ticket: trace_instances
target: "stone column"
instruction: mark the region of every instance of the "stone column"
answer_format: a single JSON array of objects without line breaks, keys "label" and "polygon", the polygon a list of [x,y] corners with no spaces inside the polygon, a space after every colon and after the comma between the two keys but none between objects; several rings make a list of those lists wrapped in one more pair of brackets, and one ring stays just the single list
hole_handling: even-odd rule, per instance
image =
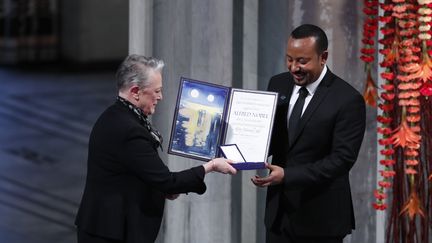
[{"label": "stone column", "polygon": [[[228,86],[232,86],[233,34],[233,4],[231,0],[184,0],[170,1],[154,0],[153,11],[153,56],[163,59],[167,65],[164,71],[163,89],[164,99],[160,104],[156,113],[153,117],[153,122],[163,134],[165,139],[164,145],[167,149],[179,84],[179,80],[182,76]],[[211,173],[206,176],[207,192],[200,196],[193,193],[182,195],[176,200],[167,202],[165,215],[162,228],[159,237],[159,242],[177,242],[181,243],[198,242],[238,242],[231,239],[238,233],[233,229],[233,219],[232,215],[237,213],[232,210],[232,176]],[[173,172],[202,164],[202,162],[162,153],[162,157]]]},{"label": "stone column", "polygon": [[129,54],[138,54],[148,56],[152,56],[153,25],[153,0],[130,0],[129,3]]},{"label": "stone column", "polygon": [[[241,57],[242,66],[241,70],[242,74],[242,84],[241,88],[245,89],[258,90],[258,43],[259,5],[258,1],[238,1],[241,2],[241,6],[237,6],[243,9],[243,11],[236,11],[234,15],[239,15],[239,18],[243,18],[241,31],[238,31],[242,38],[241,48],[243,49]],[[264,210],[258,207],[258,197],[264,195],[259,195],[257,187],[251,183],[250,178],[256,175],[258,171],[252,170],[254,171],[243,171],[241,175],[241,207],[241,219],[240,223],[241,227],[241,242],[250,243],[263,242],[256,239],[259,234],[259,231],[263,232],[264,226],[262,218],[258,218],[257,214],[258,210]]]}]

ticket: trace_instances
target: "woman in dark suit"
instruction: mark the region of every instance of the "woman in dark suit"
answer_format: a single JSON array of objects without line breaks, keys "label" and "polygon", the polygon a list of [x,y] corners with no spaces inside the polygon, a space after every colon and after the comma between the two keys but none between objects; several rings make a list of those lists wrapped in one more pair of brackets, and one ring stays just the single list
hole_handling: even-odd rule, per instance
[{"label": "woman in dark suit", "polygon": [[251,178],[254,184],[261,187],[268,187],[265,221],[267,232],[267,243],[283,242],[288,243],[342,243],[344,237],[355,228],[355,224],[349,179],[349,172],[357,158],[365,130],[365,105],[362,95],[345,81],[333,74],[326,66],[328,40],[323,30],[313,25],[302,25],[294,30],[288,40],[286,54],[288,72],[274,76],[270,81],[268,90],[280,93],[276,114],[270,152],[273,156],[271,165],[267,165],[271,172],[269,176]]},{"label": "woman in dark suit", "polygon": [[221,158],[213,159],[201,166],[194,167],[180,172],[171,172],[161,160],[157,151],[162,142],[162,137],[152,126],[147,117],[154,113],[156,105],[162,98],[162,79],[161,72],[164,65],[162,61],[137,55],[130,55],[122,63],[117,73],[118,87],[119,92],[116,102],[104,111],[95,124],[90,135],[86,185],[76,220],[78,243],[93,242],[113,242],[140,243],[155,242],[162,220],[165,198],[174,199],[181,193],[194,192],[202,195],[206,189],[204,178],[205,174],[214,171],[225,173],[235,174],[236,170],[230,166],[231,161]]}]

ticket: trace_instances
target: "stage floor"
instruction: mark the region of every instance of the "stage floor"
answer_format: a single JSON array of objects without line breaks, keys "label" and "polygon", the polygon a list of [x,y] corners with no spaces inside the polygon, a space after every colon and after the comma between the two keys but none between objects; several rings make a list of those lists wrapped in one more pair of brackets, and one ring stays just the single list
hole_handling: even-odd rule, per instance
[{"label": "stage floor", "polygon": [[113,102],[116,96],[115,71],[68,70],[64,68],[0,68],[0,242],[17,243],[29,242],[36,243],[58,242],[67,243],[76,242],[74,220],[85,182],[88,135],[95,120],[105,107]]}]

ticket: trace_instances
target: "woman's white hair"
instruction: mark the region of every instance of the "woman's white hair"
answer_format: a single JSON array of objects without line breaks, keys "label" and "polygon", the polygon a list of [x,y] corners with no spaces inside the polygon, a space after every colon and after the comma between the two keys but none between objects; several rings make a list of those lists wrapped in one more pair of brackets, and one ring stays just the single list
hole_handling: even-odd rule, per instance
[{"label": "woman's white hair", "polygon": [[117,87],[120,91],[132,86],[132,85],[136,85],[141,88],[145,88],[149,83],[149,79],[150,71],[157,72],[162,72],[163,67],[165,65],[163,61],[152,57],[147,57],[135,54],[133,54],[126,57],[124,61],[121,64],[118,70],[116,75],[117,79]]}]

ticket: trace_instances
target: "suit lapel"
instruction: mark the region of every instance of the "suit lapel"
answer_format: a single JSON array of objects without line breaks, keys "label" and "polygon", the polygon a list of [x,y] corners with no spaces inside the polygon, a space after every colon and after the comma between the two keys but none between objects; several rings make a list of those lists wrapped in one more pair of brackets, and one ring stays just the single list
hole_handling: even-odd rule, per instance
[{"label": "suit lapel", "polygon": [[292,92],[293,91],[294,83],[290,83],[286,89],[285,93],[282,93],[280,97],[280,105],[285,106],[286,106],[287,109],[284,109],[285,115],[285,120],[287,117],[287,115],[289,103]]},{"label": "suit lapel", "polygon": [[280,116],[279,117],[279,121],[283,124],[285,124],[284,128],[287,129],[287,116],[290,98],[293,90],[294,84],[293,82],[283,82],[283,87],[280,88],[279,99],[278,103],[278,107],[281,112]]},{"label": "suit lapel", "polygon": [[[280,90],[284,90],[280,92],[279,99],[279,105],[282,105],[289,104],[290,99],[292,91],[293,91],[294,83],[294,82],[290,81],[292,82],[284,82],[280,83],[283,85],[280,89]],[[292,76],[289,77],[292,79]]]},{"label": "suit lapel", "polygon": [[312,116],[315,111],[322,102],[327,95],[330,88],[330,86],[333,80],[333,74],[329,71],[331,70],[327,70],[327,72],[319,86],[317,88],[314,95],[309,103],[300,120],[296,134],[294,138],[294,141],[289,144],[293,145],[298,138],[299,136],[302,132],[305,126]]}]

